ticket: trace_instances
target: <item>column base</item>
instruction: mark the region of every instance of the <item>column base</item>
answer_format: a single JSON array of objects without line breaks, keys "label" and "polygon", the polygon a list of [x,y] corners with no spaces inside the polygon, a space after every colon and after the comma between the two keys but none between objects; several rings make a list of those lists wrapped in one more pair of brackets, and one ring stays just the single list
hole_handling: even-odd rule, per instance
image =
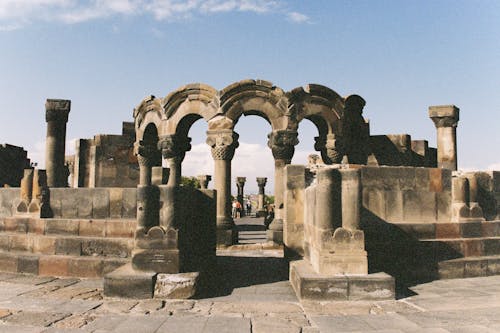
[{"label": "column base", "polygon": [[168,250],[162,249],[136,249],[132,251],[132,268],[136,270],[145,271],[153,271],[157,273],[178,273],[180,270],[179,254],[179,250],[173,249]]},{"label": "column base", "polygon": [[281,230],[272,230],[270,229],[266,231],[267,239],[267,241],[271,241],[277,244],[283,244],[283,231]]},{"label": "column base", "polygon": [[373,274],[351,275],[325,275],[316,273],[310,264],[305,260],[298,260],[290,263],[290,282],[297,296],[301,300],[332,301],[337,301],[380,300],[391,300],[395,299],[395,282],[393,277],[383,272]]},{"label": "column base", "polygon": [[104,295],[108,297],[117,297],[139,299],[153,298],[157,273],[153,271],[141,271],[133,269],[131,262],[105,275],[104,280]]},{"label": "column base", "polygon": [[238,241],[238,233],[236,230],[230,229],[219,229],[216,231],[217,239],[217,246],[229,246],[237,243]]}]

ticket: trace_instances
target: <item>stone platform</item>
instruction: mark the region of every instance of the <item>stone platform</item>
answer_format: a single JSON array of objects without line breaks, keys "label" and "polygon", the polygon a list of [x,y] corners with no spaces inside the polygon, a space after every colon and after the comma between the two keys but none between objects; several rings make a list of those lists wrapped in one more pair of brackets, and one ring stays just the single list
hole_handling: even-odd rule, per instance
[{"label": "stone platform", "polygon": [[290,263],[290,282],[296,293],[301,300],[320,301],[345,301],[349,300],[353,301],[364,300],[387,300],[395,298],[395,283],[394,278],[389,275],[384,273],[380,273],[361,275],[324,275],[316,273],[308,262],[304,260],[299,260]]}]

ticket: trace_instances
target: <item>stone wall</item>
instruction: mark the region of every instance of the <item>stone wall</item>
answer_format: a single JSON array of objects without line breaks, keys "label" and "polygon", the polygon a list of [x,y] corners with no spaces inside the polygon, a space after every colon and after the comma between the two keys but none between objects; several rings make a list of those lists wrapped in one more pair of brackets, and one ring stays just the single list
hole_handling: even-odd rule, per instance
[{"label": "stone wall", "polygon": [[133,127],[133,123],[124,122],[123,125],[122,135],[97,135],[92,139],[81,139],[76,142],[75,156],[69,159],[71,163],[72,187],[136,187],[139,181],[139,170],[136,156],[133,153],[133,144],[135,140],[135,132]]},{"label": "stone wall", "polygon": [[411,140],[411,136],[407,134],[390,134],[386,135],[375,135],[370,137],[370,147],[377,164],[387,166],[403,166],[426,167],[436,167],[436,149],[428,146],[428,142],[425,140]]},{"label": "stone wall", "polygon": [[432,168],[392,167],[362,167],[361,176],[363,199],[363,208],[380,219],[387,222],[431,223],[436,222],[450,222],[451,192],[451,170]]},{"label": "stone wall", "polygon": [[478,181],[478,202],[482,209],[486,220],[500,220],[500,171],[489,171],[487,172],[472,172],[476,177]]},{"label": "stone wall", "polygon": [[[86,189],[68,188],[54,188],[50,190],[50,204],[54,218],[92,218],[96,219],[113,218],[135,218],[137,206],[136,199],[136,188],[90,188]],[[0,217],[12,216],[16,205],[20,199],[20,188],[2,188],[0,191]]]},{"label": "stone wall", "polygon": [[2,144],[0,147],[0,187],[8,186],[13,187],[20,187],[20,182],[23,176],[24,169],[30,167],[30,159],[27,158],[27,152],[21,147],[16,146],[7,144]]}]

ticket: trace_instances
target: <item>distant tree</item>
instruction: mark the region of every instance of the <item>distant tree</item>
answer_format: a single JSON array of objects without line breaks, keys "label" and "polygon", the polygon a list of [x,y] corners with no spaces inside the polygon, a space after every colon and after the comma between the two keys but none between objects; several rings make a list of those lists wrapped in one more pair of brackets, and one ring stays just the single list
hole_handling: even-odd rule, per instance
[{"label": "distant tree", "polygon": [[181,179],[181,185],[186,187],[197,188],[201,188],[199,181],[196,177],[188,177],[182,176]]},{"label": "distant tree", "polygon": [[274,204],[275,200],[275,199],[274,195],[265,195],[265,203],[270,204]]}]

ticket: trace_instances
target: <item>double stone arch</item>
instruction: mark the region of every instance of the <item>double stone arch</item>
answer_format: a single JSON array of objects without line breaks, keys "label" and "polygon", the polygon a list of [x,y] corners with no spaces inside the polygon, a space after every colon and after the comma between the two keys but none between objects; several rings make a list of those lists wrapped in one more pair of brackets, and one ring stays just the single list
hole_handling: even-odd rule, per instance
[{"label": "double stone arch", "polygon": [[344,155],[348,156],[350,161],[356,157],[360,125],[365,124],[361,115],[365,102],[359,95],[352,95],[344,98],[329,88],[321,85],[311,84],[287,92],[267,81],[261,80],[244,80],[232,84],[219,91],[208,85],[199,83],[186,85],[172,92],[164,98],[146,97],[134,110],[136,136],[135,151],[138,156],[141,172],[141,185],[148,185],[151,181],[151,166],[161,165],[160,151],[170,168],[170,175],[168,184],[174,186],[180,184],[181,164],[186,152],[191,150],[189,130],[196,120],[203,119],[208,125],[207,144],[211,147],[215,165],[215,188],[217,192],[217,229],[228,230],[234,226],[230,213],[231,161],[238,146],[238,134],[233,130],[242,115],[256,115],[262,117],[271,125],[272,131],[268,136],[268,145],[271,149],[275,160],[275,189],[276,217],[269,229],[279,232],[282,230],[281,209],[283,202],[283,175],[284,167],[291,162],[298,139],[298,129],[300,121],[307,119],[313,122],[317,128],[319,135],[315,139],[315,150],[320,151],[325,164],[339,163]]}]

